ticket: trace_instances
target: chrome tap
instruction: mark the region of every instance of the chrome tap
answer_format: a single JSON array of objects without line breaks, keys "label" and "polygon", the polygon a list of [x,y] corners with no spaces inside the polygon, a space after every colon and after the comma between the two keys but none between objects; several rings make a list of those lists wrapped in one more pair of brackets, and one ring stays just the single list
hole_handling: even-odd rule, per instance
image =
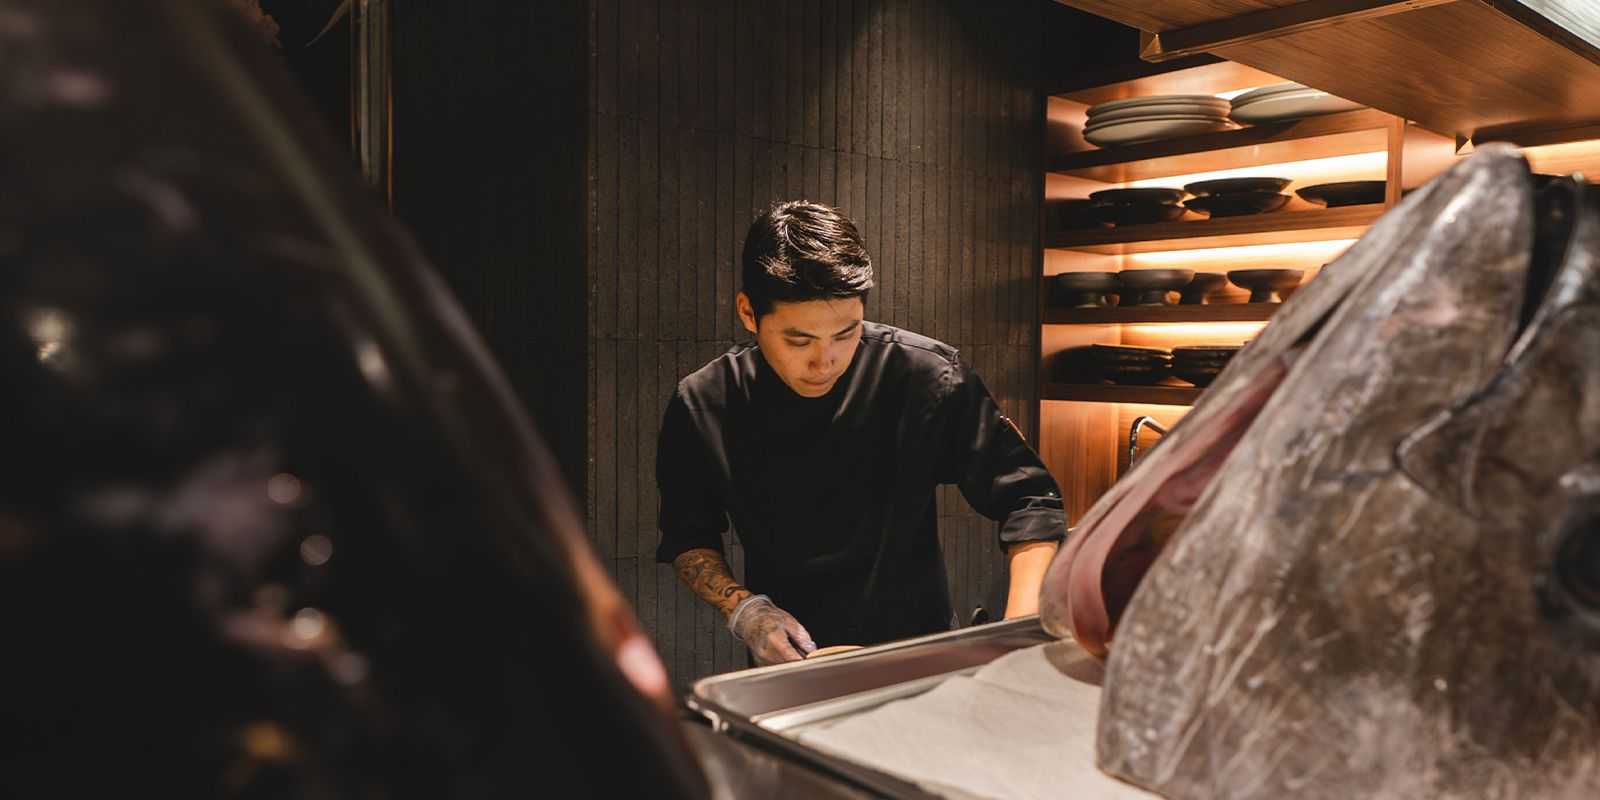
[{"label": "chrome tap", "polygon": [[1147,427],[1159,434],[1163,435],[1167,433],[1167,429],[1160,425],[1153,417],[1146,415],[1141,415],[1134,420],[1130,428],[1128,439],[1128,466],[1131,467],[1138,453],[1138,437],[1141,430]]}]

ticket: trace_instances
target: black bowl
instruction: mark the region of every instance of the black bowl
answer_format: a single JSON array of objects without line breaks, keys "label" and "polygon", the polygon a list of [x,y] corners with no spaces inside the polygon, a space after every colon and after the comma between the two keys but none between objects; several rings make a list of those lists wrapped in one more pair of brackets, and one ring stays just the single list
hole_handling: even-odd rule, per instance
[{"label": "black bowl", "polygon": [[1171,352],[1174,358],[1194,358],[1201,359],[1214,358],[1227,359],[1232,357],[1238,353],[1243,345],[1185,345],[1172,347]]},{"label": "black bowl", "polygon": [[1211,195],[1193,198],[1186,202],[1185,206],[1191,209],[1205,212],[1214,218],[1239,216],[1271,212],[1280,208],[1290,200],[1289,196],[1278,192],[1262,191],[1245,191],[1226,194]]},{"label": "black bowl", "polygon": [[1071,308],[1096,308],[1108,306],[1108,296],[1116,293],[1120,285],[1114,272],[1076,271],[1057,274],[1050,279],[1051,298],[1053,306]]},{"label": "black bowl", "polygon": [[1102,373],[1106,379],[1118,384],[1147,385],[1158,383],[1173,374],[1169,364],[1157,364],[1148,366],[1108,365],[1102,368]]},{"label": "black bowl", "polygon": [[1096,344],[1074,349],[1082,350],[1089,360],[1100,365],[1115,365],[1135,367],[1145,367],[1168,364],[1171,360],[1170,352],[1160,348],[1133,346]]},{"label": "black bowl", "polygon": [[1179,205],[1159,204],[1106,204],[1096,206],[1092,211],[1098,221],[1103,223],[1117,226],[1150,224],[1175,220],[1185,213],[1184,207]]},{"label": "black bowl", "polygon": [[1128,188],[1110,189],[1093,192],[1088,196],[1091,200],[1104,204],[1135,204],[1140,205],[1153,204],[1174,205],[1183,199],[1185,193],[1182,189],[1153,187],[1145,188]]},{"label": "black bowl", "polygon": [[1281,293],[1298,286],[1304,274],[1302,270],[1286,269],[1250,269],[1229,271],[1227,275],[1231,282],[1251,292],[1248,302],[1254,303],[1271,302],[1282,302]]},{"label": "black bowl", "polygon": [[1291,179],[1272,177],[1239,177],[1201,181],[1185,185],[1183,190],[1198,197],[1245,192],[1265,192],[1276,193],[1280,192],[1291,183]]},{"label": "black bowl", "polygon": [[1187,368],[1174,365],[1171,374],[1180,379],[1202,388],[1210,385],[1221,372],[1222,368]]},{"label": "black bowl", "polygon": [[1206,303],[1208,298],[1217,293],[1227,285],[1228,281],[1223,273],[1203,272],[1196,272],[1193,278],[1181,291],[1180,304],[1190,305]]},{"label": "black bowl", "polygon": [[1304,187],[1295,191],[1301,198],[1309,202],[1330,207],[1335,207],[1381,203],[1384,199],[1386,182],[1381,180],[1369,180],[1328,183]]},{"label": "black bowl", "polygon": [[1056,380],[1074,383],[1114,379],[1113,373],[1123,376],[1123,382],[1142,380],[1152,382],[1164,376],[1170,367],[1171,357],[1166,351],[1159,348],[1107,345],[1086,345],[1063,350],[1052,359],[1052,369]]},{"label": "black bowl", "polygon": [[1194,271],[1185,269],[1131,269],[1116,273],[1119,284],[1130,292],[1124,292],[1122,299],[1122,305],[1168,305],[1168,293],[1180,290],[1191,282],[1194,276]]}]

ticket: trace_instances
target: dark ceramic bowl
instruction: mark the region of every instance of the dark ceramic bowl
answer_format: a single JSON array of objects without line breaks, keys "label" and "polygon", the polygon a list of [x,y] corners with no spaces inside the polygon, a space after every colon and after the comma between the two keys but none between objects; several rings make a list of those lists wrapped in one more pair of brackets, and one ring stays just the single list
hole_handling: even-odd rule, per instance
[{"label": "dark ceramic bowl", "polygon": [[1185,269],[1136,269],[1123,271],[1116,273],[1120,285],[1125,289],[1132,290],[1133,296],[1123,295],[1123,305],[1169,305],[1168,293],[1183,289],[1194,277],[1194,271]]},{"label": "dark ceramic bowl", "polygon": [[1170,366],[1171,358],[1167,351],[1157,348],[1110,345],[1087,345],[1066,349],[1055,356],[1052,365],[1055,380],[1071,383],[1079,383],[1113,379],[1113,372],[1154,382],[1165,375]]},{"label": "dark ceramic bowl", "polygon": [[1174,357],[1215,358],[1229,358],[1238,353],[1243,345],[1183,345],[1173,347],[1171,351]]},{"label": "dark ceramic bowl", "polygon": [[1109,189],[1090,193],[1089,198],[1097,203],[1108,204],[1122,204],[1153,205],[1157,204],[1174,205],[1183,199],[1185,193],[1182,189],[1149,187],[1147,188],[1131,188]]},{"label": "dark ceramic bowl", "polygon": [[1185,191],[1198,197],[1246,192],[1263,192],[1276,193],[1280,192],[1291,183],[1291,179],[1272,177],[1241,177],[1200,181],[1183,186]]},{"label": "dark ceramic bowl", "polygon": [[1090,271],[1064,272],[1050,278],[1052,304],[1058,307],[1073,308],[1097,308],[1109,305],[1108,297],[1116,293],[1120,285],[1114,273]]},{"label": "dark ceramic bowl", "polygon": [[1303,276],[1303,270],[1285,269],[1251,269],[1228,271],[1227,276],[1232,283],[1251,292],[1248,303],[1282,302],[1282,293],[1298,286]]},{"label": "dark ceramic bowl", "polygon": [[1095,201],[1081,198],[1072,199],[1054,199],[1045,201],[1046,215],[1046,224],[1049,230],[1065,231],[1099,227],[1101,223],[1094,211]]},{"label": "dark ceramic bowl", "polygon": [[1312,203],[1329,207],[1335,207],[1381,203],[1384,199],[1386,182],[1381,180],[1326,183],[1304,187],[1295,191],[1301,198]]},{"label": "dark ceramic bowl", "polygon": [[1161,204],[1106,204],[1095,206],[1091,212],[1100,223],[1117,226],[1150,224],[1175,220],[1183,216],[1185,208],[1179,205]]},{"label": "dark ceramic bowl", "polygon": [[1170,365],[1164,364],[1148,366],[1111,365],[1103,368],[1103,373],[1106,378],[1117,384],[1148,385],[1161,382],[1172,374]]},{"label": "dark ceramic bowl", "polygon": [[1180,304],[1188,305],[1205,304],[1211,296],[1225,288],[1228,282],[1225,275],[1221,273],[1205,272],[1196,272],[1192,280],[1182,288],[1181,293]]},{"label": "dark ceramic bowl", "polygon": [[1189,209],[1204,212],[1213,218],[1240,216],[1265,213],[1277,210],[1287,203],[1291,197],[1284,194],[1268,191],[1243,191],[1234,193],[1210,195],[1191,199],[1184,204]]},{"label": "dark ceramic bowl", "polygon": [[1105,365],[1151,366],[1170,362],[1171,356],[1168,351],[1160,348],[1135,346],[1095,344],[1082,348],[1090,360]]},{"label": "dark ceramic bowl", "polygon": [[1202,388],[1210,385],[1222,371],[1221,367],[1213,368],[1183,367],[1175,364],[1171,372],[1173,376]]}]

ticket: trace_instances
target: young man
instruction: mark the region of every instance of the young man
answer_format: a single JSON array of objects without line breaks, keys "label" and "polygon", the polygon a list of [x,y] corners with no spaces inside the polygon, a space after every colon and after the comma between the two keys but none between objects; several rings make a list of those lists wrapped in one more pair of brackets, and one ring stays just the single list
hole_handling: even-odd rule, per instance
[{"label": "young man", "polygon": [[[1039,583],[1065,527],[1058,487],[1012,422],[1003,416],[979,378],[942,342],[863,319],[863,299],[873,284],[871,261],[853,223],[835,209],[802,201],[778,205],[751,224],[742,255],[742,290],[736,297],[739,316],[757,344],[738,346],[681,380],[665,412],[657,453],[661,540],[657,553],[699,597],[718,608],[760,665],[800,659],[820,645],[866,645],[949,629],[952,616],[936,525],[935,487],[957,483],[973,508],[1002,524],[999,538],[1010,559],[1008,618],[1036,612]],[[722,536],[730,516],[745,552],[745,584],[737,583],[723,556]]]}]

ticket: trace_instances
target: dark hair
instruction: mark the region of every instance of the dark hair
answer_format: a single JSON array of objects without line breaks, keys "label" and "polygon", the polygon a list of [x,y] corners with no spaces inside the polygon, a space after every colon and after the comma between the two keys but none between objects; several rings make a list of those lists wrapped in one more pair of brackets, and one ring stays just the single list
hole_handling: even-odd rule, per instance
[{"label": "dark hair", "polygon": [[873,286],[871,259],[856,227],[850,219],[835,208],[805,201],[791,201],[775,205],[751,223],[741,257],[743,291],[749,298],[757,318],[769,312],[774,302],[864,297]]}]

